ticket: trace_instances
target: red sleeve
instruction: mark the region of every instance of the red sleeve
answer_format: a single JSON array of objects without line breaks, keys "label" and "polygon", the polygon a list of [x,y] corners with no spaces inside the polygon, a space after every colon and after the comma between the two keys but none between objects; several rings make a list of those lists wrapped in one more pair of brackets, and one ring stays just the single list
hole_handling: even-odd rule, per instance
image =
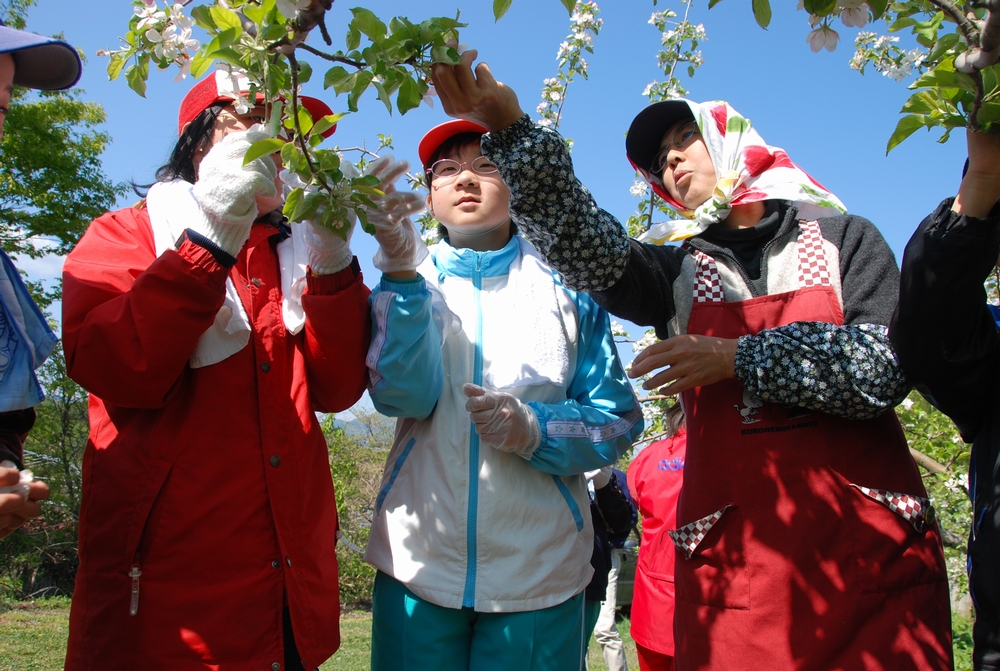
[{"label": "red sleeve", "polygon": [[337,412],[347,409],[359,400],[368,384],[368,370],[365,362],[369,345],[371,328],[369,301],[370,290],[363,284],[363,277],[355,259],[351,266],[335,274],[323,276],[313,275],[311,271],[307,274],[307,287],[302,300],[306,317],[305,330],[305,353],[309,386],[314,408],[321,412]]},{"label": "red sleeve", "polygon": [[186,240],[178,251],[171,250],[156,258],[152,232],[145,210],[128,209],[106,214],[94,221],[65,262],[63,273],[63,338],[68,375],[90,392],[115,405],[134,408],[163,408],[182,374],[200,336],[210,327],[224,300],[227,270],[216,262],[208,251]]}]

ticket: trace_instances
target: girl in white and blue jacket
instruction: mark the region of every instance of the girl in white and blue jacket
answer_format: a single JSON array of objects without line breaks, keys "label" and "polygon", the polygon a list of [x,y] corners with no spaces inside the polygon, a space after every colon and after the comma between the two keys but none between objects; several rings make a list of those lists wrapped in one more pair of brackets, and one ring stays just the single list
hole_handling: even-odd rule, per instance
[{"label": "girl in white and blue jacket", "polygon": [[[376,263],[385,273],[372,295],[373,333],[368,359],[373,404],[380,412],[398,418],[394,444],[383,473],[366,559],[378,569],[373,599],[372,670],[418,670],[579,669],[583,658],[583,592],[591,578],[592,527],[584,472],[614,463],[643,431],[642,413],[619,361],[607,313],[584,294],[567,289],[511,224],[508,209],[509,189],[479,147],[484,128],[466,121],[450,121],[429,131],[418,148],[430,184],[426,205],[442,225],[444,238],[426,254],[392,255],[412,263]],[[373,212],[376,228],[398,227],[413,241],[410,213],[389,186],[379,212]]]}]

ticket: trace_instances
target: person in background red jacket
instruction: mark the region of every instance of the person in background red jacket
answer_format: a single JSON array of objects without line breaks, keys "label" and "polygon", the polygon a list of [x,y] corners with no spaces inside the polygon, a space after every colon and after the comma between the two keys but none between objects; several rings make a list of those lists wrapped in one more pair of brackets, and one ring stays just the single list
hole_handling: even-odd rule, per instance
[{"label": "person in background red jacket", "polygon": [[682,487],[687,439],[682,406],[678,402],[668,410],[667,419],[669,437],[653,442],[638,453],[630,463],[627,473],[628,487],[642,518],[642,535],[634,582],[630,633],[636,645],[640,671],[672,671],[674,655],[673,623],[675,590],[674,581],[675,546],[667,531],[676,528],[677,501]]},{"label": "person in background red jacket", "polygon": [[[264,110],[241,99],[249,89],[246,79],[219,72],[198,83],[181,102],[178,144],[141,205],[106,214],[93,222],[64,265],[63,335],[69,375],[90,392],[90,437],[84,456],[79,546],[80,562],[71,613],[66,671],[155,669],[300,670],[317,668],[339,647],[339,594],[335,547],[338,522],[326,443],[315,413],[344,411],[361,397],[367,382],[365,359],[369,342],[368,292],[348,242],[311,223],[287,225],[281,216],[277,163],[267,156],[242,165],[247,148],[264,134],[252,127]],[[318,100],[302,99],[315,118],[330,111]]]}]

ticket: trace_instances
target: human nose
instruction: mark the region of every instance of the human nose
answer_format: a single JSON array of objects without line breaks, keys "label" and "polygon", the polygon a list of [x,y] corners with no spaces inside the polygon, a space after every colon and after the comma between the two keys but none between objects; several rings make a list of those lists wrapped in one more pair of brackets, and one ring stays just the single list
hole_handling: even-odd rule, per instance
[{"label": "human nose", "polygon": [[478,184],[479,178],[479,174],[472,169],[471,163],[462,163],[460,170],[456,178],[456,184],[466,184],[473,185]]}]

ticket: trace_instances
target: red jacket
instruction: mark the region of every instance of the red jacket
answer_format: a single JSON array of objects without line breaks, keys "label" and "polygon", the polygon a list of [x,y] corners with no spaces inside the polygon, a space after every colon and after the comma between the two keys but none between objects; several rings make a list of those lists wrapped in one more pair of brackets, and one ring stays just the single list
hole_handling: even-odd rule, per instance
[{"label": "red jacket", "polygon": [[[81,562],[72,606],[66,670],[270,670],[283,662],[282,607],[288,603],[297,645],[307,669],[316,668],[339,647],[339,602],[335,540],[337,517],[326,444],[313,411],[336,412],[350,407],[367,385],[365,359],[369,338],[368,292],[355,266],[332,276],[309,276],[303,302],[307,324],[297,336],[286,332],[281,316],[279,270],[273,244],[277,230],[268,223],[256,223],[231,272],[190,240],[157,258],[147,211],[127,208],[96,219],[64,265],[63,336],[69,375],[90,392],[90,439],[84,456],[79,548]],[[187,363],[200,335],[211,325],[224,299],[226,276],[232,277],[252,326],[251,343],[216,365],[193,369]]]},{"label": "red jacket", "polygon": [[674,581],[675,547],[667,532],[676,528],[677,503],[683,482],[687,435],[682,427],[675,436],[654,442],[639,452],[629,465],[627,476],[629,490],[642,518],[642,535],[634,583],[630,634],[637,644],[664,655],[674,656],[673,624],[675,591]]}]

